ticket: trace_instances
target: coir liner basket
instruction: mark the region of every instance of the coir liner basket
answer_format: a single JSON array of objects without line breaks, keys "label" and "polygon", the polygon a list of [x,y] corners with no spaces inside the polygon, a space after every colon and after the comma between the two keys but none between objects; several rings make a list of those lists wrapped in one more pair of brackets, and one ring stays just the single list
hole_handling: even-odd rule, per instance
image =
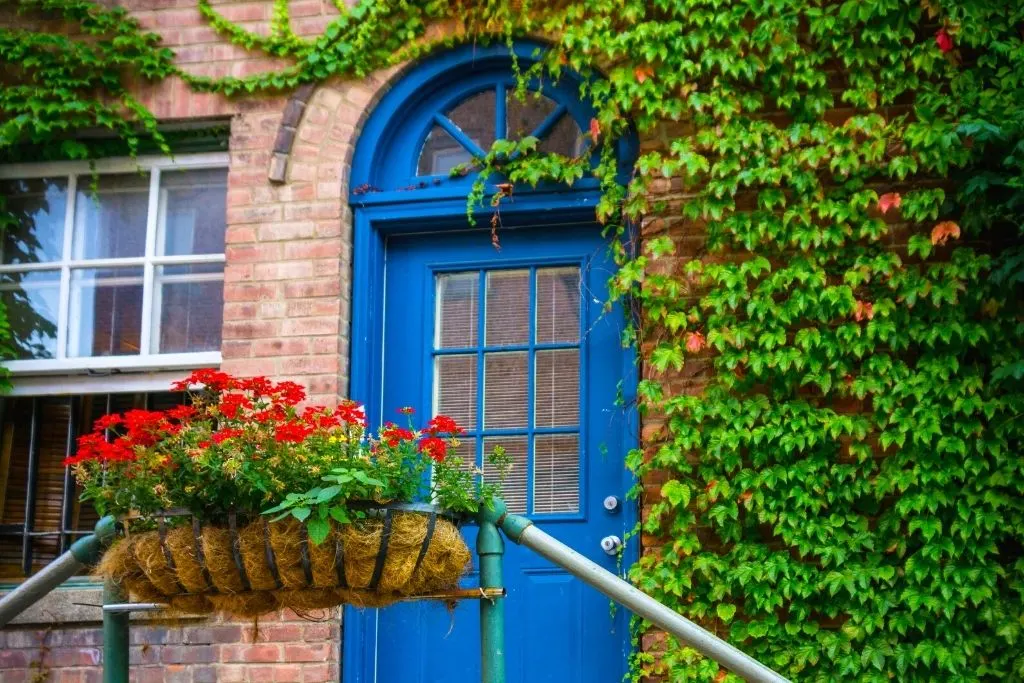
[{"label": "coir liner basket", "polygon": [[453,520],[428,505],[396,504],[370,508],[365,518],[346,525],[333,524],[325,541],[314,546],[303,523],[291,517],[277,522],[262,518],[247,521],[230,514],[225,525],[202,524],[194,517],[170,514],[157,518],[158,529],[127,534],[105,553],[96,572],[126,589],[133,600],[167,603],[170,611],[183,614],[208,614],[216,612],[239,617],[252,617],[287,607],[300,612],[349,604],[361,607],[379,607],[412,597],[454,589],[471,562],[470,552]]}]

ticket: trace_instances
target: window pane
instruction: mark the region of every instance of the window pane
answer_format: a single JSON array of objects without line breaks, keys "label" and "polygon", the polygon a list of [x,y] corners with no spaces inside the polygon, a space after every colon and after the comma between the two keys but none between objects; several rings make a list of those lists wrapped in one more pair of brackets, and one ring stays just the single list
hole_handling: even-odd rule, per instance
[{"label": "window pane", "polygon": [[83,176],[77,194],[75,212],[74,254],[76,259],[142,257],[145,252],[149,179],[148,175],[132,174],[100,176],[98,190],[94,195],[89,185],[88,178]]},{"label": "window pane", "polygon": [[160,175],[162,234],[160,242],[161,253],[165,255],[176,255],[220,253],[224,252],[226,214],[227,168],[194,170],[164,171]]},{"label": "window pane", "polygon": [[528,93],[524,101],[520,100],[510,88],[506,96],[506,115],[507,119],[506,132],[508,140],[517,140],[532,134],[533,132],[558,106],[552,99],[534,92]]},{"label": "window pane", "polygon": [[439,125],[434,125],[427,137],[422,148],[418,162],[417,175],[441,175],[448,176],[453,168],[462,164],[470,164],[473,160],[471,153],[467,150]]},{"label": "window pane", "polygon": [[512,271],[492,271],[487,274],[486,311],[486,345],[526,344],[529,337],[529,316],[530,272],[526,269]]},{"label": "window pane", "polygon": [[537,280],[536,326],[538,343],[574,343],[579,341],[580,311],[580,296],[581,282],[579,269],[575,267],[538,269]]},{"label": "window pane", "polygon": [[5,274],[0,281],[0,300],[5,308],[9,322],[16,359],[51,359],[56,357],[57,323],[60,294],[60,271],[31,271],[33,272]]},{"label": "window pane", "polygon": [[38,179],[0,181],[0,197],[6,198],[6,208],[14,217],[14,224],[3,227],[2,249],[2,264],[42,263],[59,260],[62,256],[67,196],[67,178],[42,178]]},{"label": "window pane", "polygon": [[505,428],[525,428],[527,423],[527,352],[502,352],[485,354],[484,425],[486,429]]},{"label": "window pane", "polygon": [[535,366],[535,426],[544,427],[575,426],[579,420],[579,409],[580,391],[579,382],[580,374],[578,349],[537,351]]},{"label": "window pane", "polygon": [[452,417],[459,425],[468,430],[476,429],[477,369],[477,354],[453,355],[439,356],[435,358],[434,399],[434,414],[443,414]]},{"label": "window pane", "polygon": [[154,305],[154,319],[158,324],[159,334],[153,335],[155,352],[164,353],[215,351],[220,349],[223,308],[223,264],[157,266],[155,288],[158,298]]},{"label": "window pane", "polygon": [[478,289],[479,275],[475,272],[468,273],[456,273],[437,275],[436,281],[435,348],[450,348],[471,347],[477,345],[478,315],[478,306],[479,302]]},{"label": "window pane", "polygon": [[579,451],[578,436],[574,434],[569,435],[540,435],[535,438],[534,465],[534,500],[533,505],[535,513],[568,513],[579,512]]},{"label": "window pane", "polygon": [[[446,113],[447,118],[484,151],[488,151],[495,139],[495,90],[488,90],[469,97]],[[473,159],[472,154],[439,125],[434,125],[426,139],[420,154],[417,171],[418,175],[447,175],[456,165],[471,163]]]},{"label": "window pane", "polygon": [[99,356],[131,355],[140,353],[140,339],[143,285],[141,268],[111,268],[107,269],[83,269],[73,271],[71,285],[71,309],[69,319],[69,333],[68,356]]},{"label": "window pane", "polygon": [[546,153],[556,153],[569,157],[579,157],[587,147],[586,142],[579,127],[571,115],[565,114],[559,120],[549,133],[539,142],[538,151]]},{"label": "window pane", "polygon": [[507,505],[509,512],[518,513],[527,513],[527,441],[526,437],[492,437],[483,439],[484,471],[484,480],[498,482],[497,472],[487,462],[487,455],[492,452],[495,446],[502,446],[512,461],[512,467],[502,486],[502,495]]}]

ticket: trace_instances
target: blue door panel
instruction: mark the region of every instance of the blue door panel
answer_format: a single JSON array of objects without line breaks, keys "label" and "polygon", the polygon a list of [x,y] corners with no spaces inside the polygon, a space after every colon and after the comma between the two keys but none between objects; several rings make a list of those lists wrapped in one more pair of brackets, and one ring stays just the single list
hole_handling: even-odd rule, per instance
[{"label": "blue door panel", "polygon": [[[625,491],[623,437],[628,421],[615,400],[624,371],[621,344],[622,312],[605,313],[606,282],[614,270],[608,259],[607,246],[595,225],[580,225],[501,231],[501,251],[494,249],[484,231],[469,231],[386,237],[383,347],[380,352],[384,375],[375,411],[385,421],[405,422],[397,409],[411,406],[420,425],[432,415],[434,374],[435,279],[439,274],[531,268],[531,293],[537,289],[536,268],[580,267],[582,284],[580,363],[579,474],[578,512],[529,515],[538,526],[614,572],[617,562],[600,550],[600,539],[609,534],[624,536],[626,515],[606,512],[601,502],[608,494],[623,497]],[[540,557],[508,541],[505,555],[507,679],[509,683],[618,683],[623,677],[628,646],[627,620],[621,609],[612,615],[607,599]],[[355,618],[363,650],[359,668],[345,665],[346,683],[474,683],[480,679],[478,602],[464,600],[450,610],[441,602],[409,602],[381,610],[347,611],[345,631]],[[462,530],[471,548],[475,547],[476,528]],[[477,586],[475,571],[464,578],[463,587]],[[481,347],[480,358],[494,349]],[[537,426],[533,439],[546,432]]]}]

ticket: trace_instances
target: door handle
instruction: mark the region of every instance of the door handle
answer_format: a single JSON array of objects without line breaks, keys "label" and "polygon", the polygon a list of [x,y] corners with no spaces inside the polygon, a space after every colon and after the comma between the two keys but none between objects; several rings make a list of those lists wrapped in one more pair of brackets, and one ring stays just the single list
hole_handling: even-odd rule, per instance
[{"label": "door handle", "polygon": [[603,538],[600,542],[601,547],[604,552],[609,555],[612,556],[616,555],[622,547],[623,544],[621,539],[615,535],[610,535]]}]

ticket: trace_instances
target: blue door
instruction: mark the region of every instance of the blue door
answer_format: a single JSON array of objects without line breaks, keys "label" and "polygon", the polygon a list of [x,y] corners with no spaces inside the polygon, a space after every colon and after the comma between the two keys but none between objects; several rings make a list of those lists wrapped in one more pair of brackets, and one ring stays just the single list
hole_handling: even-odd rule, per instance
[{"label": "blue door", "polygon": [[[468,430],[458,453],[468,462],[482,463],[482,454],[501,444],[516,463],[504,487],[509,509],[529,516],[538,526],[614,572],[617,559],[601,550],[602,538],[624,536],[626,518],[621,504],[610,512],[603,503],[609,495],[621,500],[625,491],[623,437],[627,429],[623,410],[615,401],[623,374],[622,312],[604,313],[608,276],[614,271],[596,225],[502,231],[500,252],[481,231],[388,236],[385,244],[383,366],[380,401],[383,419],[403,420],[397,409],[411,405],[422,422],[437,412],[450,415]],[[611,611],[608,600],[552,564],[509,542],[505,558],[508,683],[618,683],[623,677],[629,644],[627,619],[622,609]],[[478,602],[465,600],[450,611],[443,603],[415,602],[379,610],[349,611],[344,629],[359,632],[360,650],[355,662],[346,662],[345,681],[388,683],[476,683],[480,678]],[[464,578],[465,587],[478,585],[475,569]],[[471,548],[475,547],[476,528],[464,530]]]}]

